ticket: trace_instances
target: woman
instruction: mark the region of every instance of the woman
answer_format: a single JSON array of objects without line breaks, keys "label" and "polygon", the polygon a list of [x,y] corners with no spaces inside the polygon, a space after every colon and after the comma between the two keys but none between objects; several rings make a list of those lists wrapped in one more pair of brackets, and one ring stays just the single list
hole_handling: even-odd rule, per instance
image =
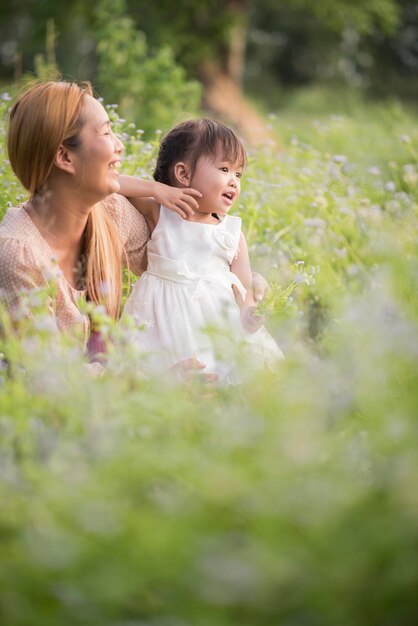
[{"label": "woman", "polygon": [[[17,306],[22,292],[48,284],[51,276],[56,275],[56,296],[50,306],[58,329],[78,336],[86,346],[90,335],[90,319],[78,308],[78,301],[83,297],[96,304],[103,305],[111,318],[118,319],[120,314],[122,286],[121,267],[125,265],[138,275],[146,266],[144,255],[149,233],[145,220],[126,198],[117,194],[120,188],[118,169],[123,145],[113,133],[105,108],[94,98],[90,85],[58,81],[34,85],[18,98],[11,111],[8,135],[9,160],[16,175],[30,194],[29,200],[19,207],[9,209],[0,225],[0,287],[12,310]],[[131,180],[130,195],[138,197],[152,196],[161,204],[188,217],[198,205],[199,192],[192,189],[178,189],[152,181]],[[260,276],[262,292],[266,284]]]}]

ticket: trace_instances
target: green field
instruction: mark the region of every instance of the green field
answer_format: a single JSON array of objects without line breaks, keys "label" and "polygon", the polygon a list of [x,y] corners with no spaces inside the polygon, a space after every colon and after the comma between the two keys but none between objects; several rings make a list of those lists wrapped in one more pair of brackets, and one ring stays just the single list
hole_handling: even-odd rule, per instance
[{"label": "green field", "polygon": [[[145,378],[128,336],[104,321],[115,342],[106,373],[100,378],[88,378],[79,348],[52,340],[43,314],[42,294],[32,294],[31,304],[38,312],[21,337],[14,337],[2,312],[6,332],[0,347],[9,364],[0,373],[0,622],[6,626],[307,626],[411,626],[418,623],[418,422],[418,162],[418,118],[398,103],[335,102],[312,90],[282,102],[265,118],[276,141],[250,152],[237,213],[242,217],[254,267],[265,274],[273,288],[264,308],[269,314],[268,327],[287,357],[275,373],[249,374],[244,385],[226,388],[210,387],[193,380],[179,387],[167,380]],[[124,171],[150,177],[158,140],[145,142],[132,123],[117,120],[117,108],[111,113],[126,145]],[[0,156],[1,212],[25,198],[5,161],[4,140],[8,99],[3,95]]]}]

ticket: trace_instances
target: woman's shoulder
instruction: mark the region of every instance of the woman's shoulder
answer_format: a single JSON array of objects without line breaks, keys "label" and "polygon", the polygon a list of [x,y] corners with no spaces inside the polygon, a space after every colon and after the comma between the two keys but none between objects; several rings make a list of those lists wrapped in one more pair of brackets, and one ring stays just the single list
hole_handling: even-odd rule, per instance
[{"label": "woman's shoulder", "polygon": [[0,224],[0,238],[10,238],[23,239],[27,240],[31,236],[30,219],[25,209],[25,205],[20,205],[18,206],[8,208]]},{"label": "woman's shoulder", "polygon": [[116,193],[109,196],[100,203],[115,223],[115,224],[124,240],[132,230],[142,233],[148,238],[148,227],[145,219],[140,213],[125,196]]},{"label": "woman's shoulder", "polygon": [[138,275],[146,269],[146,262],[145,249],[150,236],[149,228],[145,219],[133,205],[123,196],[119,194],[112,194],[105,199],[101,204],[108,213],[115,224],[127,255],[131,271]]},{"label": "woman's shoulder", "polygon": [[0,224],[0,247],[3,257],[6,251],[13,252],[14,258],[23,259],[27,257],[33,260],[38,259],[43,262],[51,256],[50,248],[31,219],[27,212],[24,204],[14,207],[10,207],[6,212]]},{"label": "woman's shoulder", "polygon": [[26,262],[31,263],[36,261],[37,257],[43,257],[45,252],[44,245],[39,246],[39,241],[40,235],[25,209],[24,204],[16,207],[12,207],[7,210],[0,224],[0,259],[2,263],[6,261],[11,257],[16,262]]},{"label": "woman's shoulder", "polygon": [[108,196],[100,203],[104,208],[110,215],[110,216],[116,220],[122,216],[125,217],[125,213],[131,216],[135,216],[140,215],[141,219],[142,217],[129,200],[125,196],[115,193]]},{"label": "woman's shoulder", "polygon": [[0,288],[1,298],[13,298],[22,290],[30,289],[43,284],[44,280],[46,266],[48,266],[48,261],[43,251],[38,248],[30,239],[24,236],[20,237],[12,230],[9,235],[3,223],[0,227]]}]

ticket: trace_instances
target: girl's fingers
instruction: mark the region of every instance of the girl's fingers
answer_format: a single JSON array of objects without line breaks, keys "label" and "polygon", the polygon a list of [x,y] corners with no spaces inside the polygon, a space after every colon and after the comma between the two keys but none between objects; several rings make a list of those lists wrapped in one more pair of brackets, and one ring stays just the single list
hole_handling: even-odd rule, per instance
[{"label": "girl's fingers", "polygon": [[178,207],[173,205],[172,210],[182,217],[183,219],[187,219],[188,217],[188,215],[179,208]]},{"label": "girl's fingers", "polygon": [[199,207],[199,204],[197,200],[191,195],[186,193],[187,190],[184,190],[184,191],[181,197],[180,196],[180,201],[184,203],[193,210],[196,209],[196,211]]},{"label": "girl's fingers", "polygon": [[167,203],[165,206],[169,209],[175,212],[184,219],[187,219],[194,214],[194,212],[186,203],[179,200],[178,200],[174,203]]},{"label": "girl's fingers", "polygon": [[184,213],[186,218],[191,216],[195,214],[193,210],[185,200],[178,200],[176,204],[177,208],[178,209]]},{"label": "girl's fingers", "polygon": [[192,209],[196,209],[196,211],[199,207],[198,198],[202,198],[202,194],[198,191],[192,188],[186,188],[182,190],[185,197],[184,199]]},{"label": "girl's fingers", "polygon": [[184,191],[183,192],[188,195],[194,196],[198,198],[204,197],[202,195],[202,193],[195,189],[191,188],[186,188],[182,190]]},{"label": "girl's fingers", "polygon": [[178,205],[178,201],[177,203],[172,202],[168,203],[168,202],[165,204],[166,208],[167,208],[180,215],[182,218],[187,219],[188,215],[188,214],[181,209]]},{"label": "girl's fingers", "polygon": [[257,302],[261,302],[268,293],[269,293],[270,289],[269,285],[263,276],[255,272],[252,273],[253,285],[253,292],[254,298]]},{"label": "girl's fingers", "polygon": [[200,361],[195,357],[192,357],[181,361],[174,366],[174,368],[179,369],[183,371],[193,371],[200,370],[206,367],[206,364],[205,364]]},{"label": "girl's fingers", "polygon": [[197,210],[199,209],[199,205],[195,198],[194,198],[190,196],[185,196],[187,197],[181,200],[187,204],[187,205],[192,211]]}]

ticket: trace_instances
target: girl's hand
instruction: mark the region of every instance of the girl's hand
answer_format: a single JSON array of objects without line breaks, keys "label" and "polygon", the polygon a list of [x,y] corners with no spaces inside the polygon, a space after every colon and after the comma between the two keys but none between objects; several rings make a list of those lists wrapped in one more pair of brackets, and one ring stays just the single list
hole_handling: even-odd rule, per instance
[{"label": "girl's hand", "polygon": [[260,274],[256,272],[252,272],[252,278],[253,296],[255,301],[260,302],[268,295],[271,290],[269,285],[265,278]]},{"label": "girl's hand", "polygon": [[256,306],[248,306],[243,308],[241,312],[241,318],[243,326],[246,331],[250,333],[254,333],[264,324],[265,318],[263,315],[259,314],[258,310]]},{"label": "girl's hand", "polygon": [[196,198],[201,198],[202,194],[197,190],[190,188],[180,188],[174,187],[155,181],[152,195],[159,204],[179,214],[182,218],[187,219],[194,215],[194,210],[196,210],[200,207]]},{"label": "girl's hand", "polygon": [[206,364],[201,362],[196,357],[192,357],[179,362],[171,367],[171,371],[175,373],[179,379],[184,381],[189,380],[202,380],[205,382],[212,383],[217,381],[219,377],[214,373],[206,373],[201,371],[206,367]]}]

